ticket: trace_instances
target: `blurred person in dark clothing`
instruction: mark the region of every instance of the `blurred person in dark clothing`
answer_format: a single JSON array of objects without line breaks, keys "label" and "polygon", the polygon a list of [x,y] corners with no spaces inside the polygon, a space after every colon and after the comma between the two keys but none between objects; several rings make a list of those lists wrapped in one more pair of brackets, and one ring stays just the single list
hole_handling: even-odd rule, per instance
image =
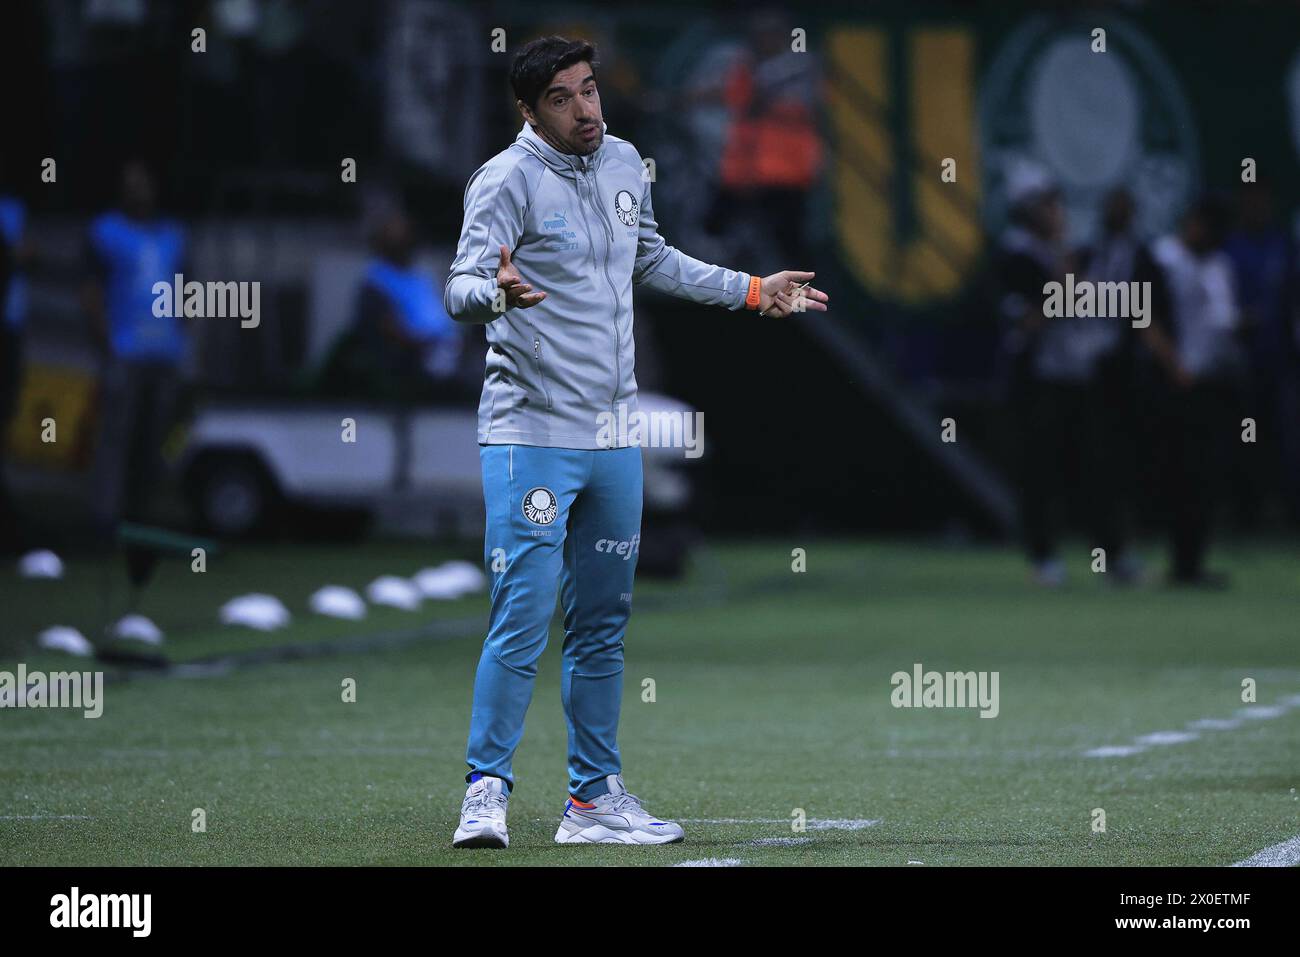
[{"label": "blurred person in dark clothing", "polygon": [[[27,207],[21,198],[8,190],[0,189],[0,551],[15,552],[23,550],[27,532],[9,489],[5,468],[11,425],[19,403],[25,367],[24,346],[27,316],[27,271],[34,258],[34,249],[27,235]],[[0,158],[0,178],[5,173],[3,158]]]},{"label": "blurred person in dark clothing", "polygon": [[[1135,327],[1130,319],[1088,320],[1094,361],[1088,383],[1098,424],[1096,456],[1090,464],[1089,481],[1096,485],[1104,524],[1122,545],[1129,540],[1137,474],[1149,457],[1139,452],[1139,444],[1149,442],[1142,407],[1145,385],[1151,376],[1142,374],[1142,365],[1154,360],[1163,376],[1178,378],[1173,347],[1165,332],[1170,306],[1168,285],[1151,247],[1136,231],[1136,203],[1129,191],[1121,186],[1107,194],[1103,201],[1098,240],[1079,252],[1083,279],[1095,283],[1144,283],[1149,291],[1146,306],[1151,323]],[[1139,573],[1136,557],[1126,550],[1120,553],[1118,569],[1120,581],[1132,581]]]},{"label": "blurred person in dark clothing", "polygon": [[404,489],[409,483],[413,440],[410,402],[452,403],[470,399],[479,389],[477,372],[467,373],[462,364],[463,340],[460,328],[447,314],[435,278],[415,264],[415,231],[409,215],[397,206],[383,209],[370,236],[373,255],[365,270],[352,323],[338,339],[324,365],[321,384],[331,394],[395,402],[396,486]]},{"label": "blurred person in dark clothing", "polygon": [[[0,190],[0,245],[5,246],[7,265],[7,289],[0,297],[0,327],[6,335],[11,335],[20,339],[25,329],[27,313],[27,271],[34,257],[34,249],[27,235],[27,207],[23,200],[10,192]],[[0,174],[4,166],[0,163]]]},{"label": "blurred person in dark clothing", "polygon": [[462,332],[443,307],[441,292],[433,276],[415,264],[415,231],[407,212],[392,206],[379,215],[369,237],[373,254],[365,269],[352,323],[331,352],[325,375],[331,392],[394,400],[405,399],[453,400],[471,397],[478,390],[477,373],[471,381],[461,373]]},{"label": "blurred person in dark clothing", "polygon": [[443,308],[441,291],[432,275],[414,265],[415,239],[413,224],[405,212],[394,209],[383,218],[375,232],[372,243],[375,255],[368,265],[359,298],[357,322],[364,342],[372,349],[385,373],[411,385],[424,396],[453,396],[466,393],[463,387],[458,388],[457,372],[461,349],[460,330]]},{"label": "blurred person in dark clothing", "polygon": [[[1251,369],[1243,415],[1255,418],[1259,428],[1258,442],[1262,453],[1256,468],[1243,470],[1238,506],[1252,519],[1260,501],[1274,489],[1265,469],[1277,476],[1284,502],[1293,521],[1300,521],[1300,353],[1297,349],[1294,290],[1294,247],[1276,215],[1276,200],[1271,183],[1263,178],[1254,183],[1241,184],[1238,196],[1238,224],[1226,240],[1224,251],[1233,264],[1244,338]],[[1244,464],[1246,457],[1238,455],[1236,460]]]},{"label": "blurred person in dark clothing", "polygon": [[1222,250],[1228,223],[1227,208],[1220,200],[1208,197],[1199,201],[1184,217],[1178,233],[1161,238],[1154,246],[1154,254],[1169,283],[1171,309],[1168,330],[1176,359],[1165,393],[1161,418],[1167,443],[1165,483],[1170,510],[1172,561],[1170,575],[1171,583],[1215,587],[1227,583],[1224,576],[1207,572],[1204,563],[1229,442],[1239,439],[1239,425],[1233,421],[1234,391],[1245,360],[1237,336],[1240,320],[1231,261]]},{"label": "blurred person in dark clothing", "polygon": [[[6,463],[10,423],[16,406],[22,370],[21,341],[17,329],[10,326],[7,315],[0,315],[0,553],[14,553],[21,549],[19,516],[9,489]],[[14,280],[15,247],[0,223],[0,303],[5,303]]]},{"label": "blurred person in dark clothing", "polygon": [[[1115,428],[1112,390],[1123,376],[1129,323],[1121,318],[1049,318],[1045,316],[1045,284],[1063,281],[1079,268],[1080,258],[1067,247],[1064,208],[1057,186],[1042,169],[1026,165],[1013,172],[1009,186],[1011,216],[998,251],[999,317],[1006,330],[1006,348],[1012,363],[1010,400],[1018,415],[1022,461],[1022,514],[1026,544],[1035,582],[1052,588],[1064,584],[1066,572],[1058,553],[1058,508],[1072,486],[1082,494],[1091,546],[1104,548],[1109,580],[1128,584],[1137,576],[1137,566],[1126,551],[1120,516],[1121,492],[1117,473],[1122,461],[1110,433]],[[1090,258],[1088,267],[1097,277],[1131,270],[1137,254],[1126,234],[1132,217],[1117,206],[1110,229]]]},{"label": "blurred person in dark clothing", "polygon": [[147,517],[157,482],[165,470],[162,449],[179,409],[182,388],[181,365],[187,353],[188,339],[180,318],[154,315],[154,283],[172,284],[183,268],[185,240],[181,225],[158,214],[158,187],[150,170],[139,162],[129,162],[122,171],[120,208],[96,217],[88,229],[86,243],[89,277],[83,289],[83,303],[90,320],[92,337],[101,358],[100,427],[95,469],[95,522],[102,541],[109,544],[120,519],[142,520]]}]

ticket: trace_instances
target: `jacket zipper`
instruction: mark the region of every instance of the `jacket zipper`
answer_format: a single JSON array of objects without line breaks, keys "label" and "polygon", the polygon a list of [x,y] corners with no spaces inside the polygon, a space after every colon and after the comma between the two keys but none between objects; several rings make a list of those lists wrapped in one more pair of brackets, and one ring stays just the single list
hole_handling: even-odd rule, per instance
[{"label": "jacket zipper", "polygon": [[545,398],[548,411],[552,409],[552,402],[550,393],[547,385],[543,362],[540,350],[540,338],[534,337],[534,353],[542,388],[543,394]]},{"label": "jacket zipper", "polygon": [[613,406],[621,380],[621,353],[619,345],[618,315],[619,309],[619,302],[617,290],[609,274],[609,264],[615,239],[611,228],[595,202],[595,175],[593,170],[588,181],[589,191],[589,202],[608,237],[608,243],[604,266],[604,275],[613,297],[615,310],[612,330],[616,371],[614,390],[611,396],[610,405],[611,413]]}]

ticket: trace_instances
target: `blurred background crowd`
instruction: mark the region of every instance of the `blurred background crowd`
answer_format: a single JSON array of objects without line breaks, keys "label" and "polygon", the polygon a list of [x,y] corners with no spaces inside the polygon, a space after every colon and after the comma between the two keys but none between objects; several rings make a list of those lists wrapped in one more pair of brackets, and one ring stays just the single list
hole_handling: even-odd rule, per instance
[{"label": "blurred background crowd", "polygon": [[[703,410],[711,454],[689,470],[689,495],[662,478],[662,507],[708,533],[865,532],[1021,542],[1041,584],[1063,582],[1062,538],[1105,548],[1116,581],[1143,575],[1130,543],[1145,537],[1169,542],[1171,578],[1191,584],[1222,585],[1205,556],[1214,531],[1289,536],[1300,519],[1300,190],[1300,8],[1292,3],[833,3],[783,6],[323,0],[49,0],[5,5],[0,64],[11,114],[0,147],[0,285],[3,295],[3,536],[9,549],[104,540],[121,519],[182,523],[233,536],[263,529],[296,493],[314,506],[386,518],[398,531],[468,531],[420,519],[477,496],[472,420],[482,373],[482,330],[452,324],[440,303],[470,173],[513,140],[521,122],[505,81],[512,52],[533,36],[555,33],[592,40],[606,124],[652,161],[657,218],[668,241],[694,257],[753,272],[813,268],[836,308],[779,325],[646,294],[636,304],[640,387]],[[298,440],[317,411],[337,442],[338,413],[365,408],[387,418],[392,466],[364,476],[345,474]],[[1043,285],[1075,279],[1151,282],[1152,323],[1043,317]],[[261,282],[261,322],[155,318],[153,282],[188,279]],[[46,419],[57,422],[58,442],[42,439]]]}]

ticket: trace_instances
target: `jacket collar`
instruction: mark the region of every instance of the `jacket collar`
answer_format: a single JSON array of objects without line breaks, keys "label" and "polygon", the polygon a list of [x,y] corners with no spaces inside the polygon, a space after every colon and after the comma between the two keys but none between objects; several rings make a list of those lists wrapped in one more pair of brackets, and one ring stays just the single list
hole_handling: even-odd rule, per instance
[{"label": "jacket collar", "polygon": [[514,142],[535,155],[556,172],[564,173],[581,172],[599,167],[606,147],[607,124],[602,121],[602,142],[595,152],[584,157],[560,152],[538,136],[530,124],[525,121]]}]

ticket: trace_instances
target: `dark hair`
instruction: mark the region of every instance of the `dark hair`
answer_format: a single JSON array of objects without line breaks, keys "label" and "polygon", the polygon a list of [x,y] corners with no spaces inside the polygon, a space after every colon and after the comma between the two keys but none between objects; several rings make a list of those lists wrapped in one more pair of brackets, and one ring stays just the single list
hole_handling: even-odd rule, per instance
[{"label": "dark hair", "polygon": [[512,65],[510,79],[516,98],[524,102],[530,109],[535,110],[540,97],[556,73],[579,62],[588,61],[594,68],[597,64],[595,47],[585,40],[570,40],[560,36],[547,36],[530,41],[516,55]]}]

